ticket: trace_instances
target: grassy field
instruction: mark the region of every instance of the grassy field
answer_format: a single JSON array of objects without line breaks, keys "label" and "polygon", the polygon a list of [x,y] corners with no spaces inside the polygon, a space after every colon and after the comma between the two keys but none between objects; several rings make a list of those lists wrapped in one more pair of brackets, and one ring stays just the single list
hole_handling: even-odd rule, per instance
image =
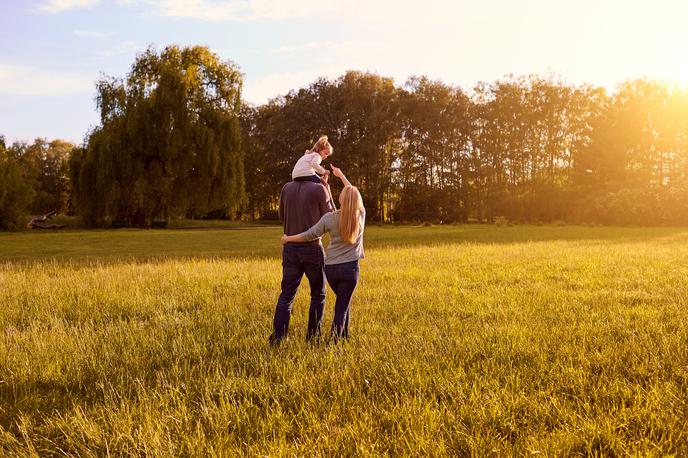
[{"label": "grassy field", "polygon": [[[341,346],[307,345],[303,340],[307,319],[307,287],[297,295],[289,340],[277,350],[266,346],[280,281],[279,228],[240,226],[204,230],[108,231],[0,234],[0,455],[372,455],[668,455],[688,456],[688,229],[520,226],[499,228],[473,225],[441,227],[370,227],[366,233],[366,259],[361,266],[362,279],[352,307],[352,340]],[[332,319],[333,297],[329,293],[324,328]]]}]

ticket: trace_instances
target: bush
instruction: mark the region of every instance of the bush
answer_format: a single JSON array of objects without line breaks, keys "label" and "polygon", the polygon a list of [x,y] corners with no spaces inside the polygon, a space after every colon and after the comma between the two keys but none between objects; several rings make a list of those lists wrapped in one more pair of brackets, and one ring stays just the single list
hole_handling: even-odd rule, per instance
[{"label": "bush", "polygon": [[260,220],[265,221],[278,221],[279,217],[278,210],[274,210],[270,209],[271,210],[265,210],[262,212],[260,216]]},{"label": "bush", "polygon": [[497,216],[495,217],[494,218],[494,224],[498,227],[503,227],[507,226],[509,222],[507,218],[504,216]]},{"label": "bush", "polygon": [[0,150],[0,229],[11,230],[21,229],[27,223],[26,210],[34,197],[34,190],[28,181],[21,166],[14,157],[4,150]]}]

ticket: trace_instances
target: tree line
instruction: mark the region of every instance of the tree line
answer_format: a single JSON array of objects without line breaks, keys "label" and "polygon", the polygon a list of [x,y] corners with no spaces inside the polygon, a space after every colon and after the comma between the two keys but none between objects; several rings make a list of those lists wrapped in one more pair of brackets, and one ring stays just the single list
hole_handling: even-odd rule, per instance
[{"label": "tree line", "polygon": [[688,92],[683,88],[646,80],[629,81],[619,86],[614,93],[589,85],[573,86],[550,76],[510,77],[491,83],[480,83],[469,91],[424,77],[411,77],[402,88],[395,86],[392,79],[369,73],[349,72],[335,80],[322,79],[259,107],[243,107],[242,129],[247,171],[248,213],[254,217],[274,214],[281,184],[289,175],[290,167],[310,140],[320,133],[327,133],[336,150],[330,161],[343,168],[362,191],[369,216],[378,221],[493,222],[497,216],[520,222],[591,222],[615,224],[688,224]]},{"label": "tree line", "polygon": [[0,228],[17,228],[22,215],[56,209],[76,215],[89,227],[114,224],[148,226],[154,221],[178,217],[275,219],[281,186],[290,179],[292,165],[317,136],[326,134],[336,149],[329,162],[343,168],[362,193],[369,218],[375,221],[492,222],[497,218],[529,223],[559,221],[616,224],[688,224],[688,89],[649,80],[623,82],[613,93],[590,85],[571,85],[552,76],[509,77],[490,83],[481,83],[468,90],[424,77],[412,77],[400,87],[390,78],[371,73],[351,71],[334,80],[322,78],[305,87],[255,107],[240,100],[243,77],[235,64],[221,59],[205,47],[168,47],[160,51],[150,48],[138,56],[126,78],[103,78],[97,82],[97,103],[101,122],[79,146],[39,139],[33,144],[0,142]]},{"label": "tree line", "polygon": [[54,210],[65,213],[70,211],[70,186],[68,160],[74,148],[73,144],[59,140],[48,142],[43,139],[38,139],[33,143],[17,142],[8,147],[4,137],[0,135],[0,229],[13,230],[22,228],[28,221],[27,214],[44,214]]}]

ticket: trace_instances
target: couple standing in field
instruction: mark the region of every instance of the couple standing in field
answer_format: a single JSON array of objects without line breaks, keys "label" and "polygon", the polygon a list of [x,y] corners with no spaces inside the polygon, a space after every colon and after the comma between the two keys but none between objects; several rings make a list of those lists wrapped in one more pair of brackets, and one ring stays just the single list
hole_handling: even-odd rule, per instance
[{"label": "couple standing in field", "polygon": [[[326,136],[322,136],[297,162],[292,173],[292,181],[284,185],[280,194],[279,215],[284,227],[282,261],[282,273],[281,292],[276,306],[270,343],[274,345],[286,337],[295,296],[304,273],[309,281],[311,296],[306,340],[320,337],[326,292],[325,279],[336,295],[335,308],[330,337],[334,343],[349,336],[349,327],[351,300],[359,279],[359,259],[364,258],[363,237],[365,221],[365,211],[360,193],[348,180],[340,169],[332,165],[332,174],[341,180],[344,186],[338,198],[340,209],[336,209],[328,182],[330,172],[321,166],[321,161],[333,154],[333,148]],[[321,238],[326,232],[330,232],[330,242],[324,253]]]}]

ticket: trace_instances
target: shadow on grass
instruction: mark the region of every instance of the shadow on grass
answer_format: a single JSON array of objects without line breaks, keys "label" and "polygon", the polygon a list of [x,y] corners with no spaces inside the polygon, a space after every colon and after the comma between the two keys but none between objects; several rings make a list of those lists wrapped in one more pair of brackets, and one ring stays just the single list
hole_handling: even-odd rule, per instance
[{"label": "shadow on grass", "polygon": [[0,387],[0,398],[4,406],[0,411],[0,427],[18,437],[20,436],[18,421],[22,416],[28,416],[36,418],[56,412],[64,412],[74,405],[92,405],[102,401],[102,395],[96,389],[95,382],[86,385],[83,381],[63,382],[49,380],[35,381],[20,384],[12,383],[3,383]]},{"label": "shadow on grass", "polygon": [[[48,262],[72,264],[85,264],[133,262],[154,262],[173,259],[198,259],[279,258],[281,254],[280,236],[283,230],[278,226],[257,226],[253,225],[219,229],[133,230],[128,229],[34,233],[0,233],[0,264],[34,264]],[[688,242],[688,228],[645,228],[558,226],[524,226],[502,227],[482,225],[432,226],[370,226],[366,229],[365,244],[368,251],[383,248],[469,244],[503,244],[533,242],[560,241],[596,243],[675,243]]]}]

